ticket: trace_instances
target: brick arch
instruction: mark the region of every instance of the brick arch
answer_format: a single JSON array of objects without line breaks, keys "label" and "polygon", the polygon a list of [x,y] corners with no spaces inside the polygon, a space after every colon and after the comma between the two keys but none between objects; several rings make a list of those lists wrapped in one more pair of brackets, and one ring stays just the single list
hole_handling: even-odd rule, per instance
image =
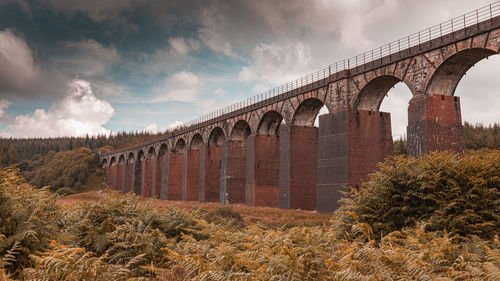
[{"label": "brick arch", "polygon": [[218,126],[215,126],[211,131],[208,140],[208,145],[211,146],[221,146],[223,142],[226,138],[225,134],[222,128]]},{"label": "brick arch", "polygon": [[161,143],[161,144],[158,150],[158,156],[162,156],[166,154],[168,151],[168,147],[166,143]]},{"label": "brick arch", "polygon": [[198,150],[200,150],[203,145],[204,145],[204,141],[202,135],[199,133],[195,133],[191,138],[189,145],[189,149]]},{"label": "brick arch", "polygon": [[186,140],[185,142],[184,138],[181,137],[177,139],[173,148],[173,152],[180,153],[185,151],[186,147]]},{"label": "brick arch", "polygon": [[122,153],[119,157],[118,162],[118,164],[124,164],[125,162],[125,155],[123,154]]},{"label": "brick arch", "polygon": [[284,120],[282,115],[277,111],[273,110],[270,110],[264,114],[260,120],[259,124],[257,128],[257,134],[260,135],[278,135],[279,133],[279,127],[283,120]]},{"label": "brick arch", "polygon": [[453,96],[458,85],[458,84],[467,71],[478,62],[492,55],[497,54],[497,52],[487,48],[471,48],[462,50],[450,56],[440,63],[432,73],[426,86],[425,95],[438,95]]},{"label": "brick arch", "polygon": [[250,134],[251,136],[251,128],[249,124],[246,120],[238,120],[234,125],[231,130],[230,139],[233,140],[244,141]]},{"label": "brick arch", "polygon": [[103,158],[101,164],[102,167],[105,168],[107,166],[108,162],[107,158]]},{"label": "brick arch", "polygon": [[135,161],[135,156],[134,152],[130,152],[127,157],[127,164],[132,163],[136,162]]},{"label": "brick arch", "polygon": [[109,166],[115,165],[117,163],[116,156],[112,156],[109,163]]},{"label": "brick arch", "polygon": [[316,98],[308,98],[301,102],[295,111],[292,120],[292,125],[312,127],[318,114],[320,110],[324,105],[322,101]]},{"label": "brick arch", "polygon": [[140,161],[144,160],[145,156],[144,150],[143,149],[139,149],[137,152],[137,160]]},{"label": "brick arch", "polygon": [[389,75],[381,75],[374,78],[364,85],[356,96],[353,101],[353,108],[357,110],[363,110],[378,111],[383,100],[386,95],[393,86],[402,81],[401,79],[395,76]]},{"label": "brick arch", "polygon": [[151,146],[148,150],[148,152],[146,156],[146,159],[154,159],[155,156],[156,158],[156,151],[154,146]]}]

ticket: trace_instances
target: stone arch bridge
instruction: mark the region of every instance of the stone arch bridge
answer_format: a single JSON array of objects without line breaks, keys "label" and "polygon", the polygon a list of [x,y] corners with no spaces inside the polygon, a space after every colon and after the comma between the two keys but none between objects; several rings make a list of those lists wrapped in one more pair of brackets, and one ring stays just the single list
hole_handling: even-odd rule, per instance
[{"label": "stone arch bridge", "polygon": [[[403,82],[414,95],[408,106],[408,120],[407,133],[409,154],[416,156],[431,151],[451,150],[464,152],[465,148],[459,97],[454,96],[455,88],[466,71],[480,60],[500,52],[500,1],[447,22],[393,42],[380,48],[332,65],[316,73],[287,84],[259,96],[197,119],[168,135],[101,155],[102,166],[106,168],[107,184],[123,192],[131,191],[143,196],[171,200],[190,200],[312,210],[327,212],[334,210],[344,187],[360,185],[370,172],[374,171],[376,164],[393,152],[390,114],[378,110],[387,93],[396,83]],[[313,125],[322,106],[328,107],[329,113],[319,116],[319,128]]]}]

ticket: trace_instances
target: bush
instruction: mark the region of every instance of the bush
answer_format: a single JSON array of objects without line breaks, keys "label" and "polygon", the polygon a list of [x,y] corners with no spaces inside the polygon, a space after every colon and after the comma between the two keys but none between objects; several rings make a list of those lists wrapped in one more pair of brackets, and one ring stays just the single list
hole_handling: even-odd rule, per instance
[{"label": "bush", "polygon": [[433,153],[417,158],[398,156],[392,158],[379,166],[379,172],[372,174],[370,179],[360,191],[352,189],[350,199],[345,199],[342,207],[338,210],[336,215],[340,217],[340,223],[337,230],[339,235],[354,234],[353,231],[366,224],[372,227],[375,237],[379,237],[390,232],[400,230],[406,227],[414,227],[420,222],[425,223],[425,229],[429,231],[442,230],[457,233],[463,236],[472,235],[488,238],[500,234],[500,150],[485,150],[464,154],[457,154],[448,152],[438,153]]}]

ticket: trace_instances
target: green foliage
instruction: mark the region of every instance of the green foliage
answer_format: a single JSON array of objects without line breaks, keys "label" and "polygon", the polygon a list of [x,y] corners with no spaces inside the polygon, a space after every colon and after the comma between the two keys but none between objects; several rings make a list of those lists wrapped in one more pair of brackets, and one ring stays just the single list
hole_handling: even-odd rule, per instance
[{"label": "green foliage", "polygon": [[63,187],[78,189],[85,183],[89,174],[97,168],[98,164],[98,158],[90,149],[82,147],[73,150],[60,152],[50,152],[46,155],[35,160],[27,162],[26,166],[29,167],[22,173],[26,178],[30,179],[30,183],[38,187],[50,186],[51,190],[55,191]]},{"label": "green foliage", "polygon": [[[473,210],[485,223],[498,213],[498,194],[492,191],[499,186],[499,151],[480,151],[470,155],[434,154],[418,159],[398,157],[387,161],[374,176],[365,191],[357,192],[328,223],[312,226],[274,226],[260,223],[245,225],[240,214],[229,207],[222,207],[205,214],[197,209],[172,209],[162,210],[154,206],[155,200],[144,201],[131,194],[123,195],[103,194],[101,200],[56,208],[54,195],[44,189],[35,189],[18,177],[16,169],[8,169],[0,173],[0,246],[0,258],[12,277],[26,280],[321,280],[497,280],[500,273],[500,240],[497,229],[490,229],[476,218],[469,220],[467,210]],[[396,208],[407,215],[406,220],[395,214],[392,222],[389,215],[382,226],[371,215],[376,207],[385,210]],[[450,204],[445,201],[464,197],[468,199],[460,202],[459,207],[449,209]],[[455,222],[465,219],[467,223],[459,225]],[[32,243],[35,235],[40,243]],[[0,265],[0,280],[4,276]],[[378,187],[381,195],[373,193]],[[487,207],[478,207],[480,201]],[[373,199],[365,198],[371,193]]]},{"label": "green foliage", "polygon": [[58,208],[55,204],[55,197],[52,193],[45,189],[37,189],[26,183],[23,179],[18,177],[19,169],[11,168],[7,168],[0,172],[0,259],[4,261],[4,265],[6,269],[12,272],[16,271],[19,267],[28,265],[28,255],[33,252],[38,250],[42,250],[49,244],[51,236],[57,231]]},{"label": "green foliage", "polygon": [[14,145],[10,144],[1,144],[0,142],[0,167],[6,167],[17,163],[17,153]]},{"label": "green foliage", "polygon": [[464,126],[466,145],[467,149],[478,149],[485,148],[496,149],[500,148],[500,123],[496,123],[492,125],[488,126],[484,126],[481,124],[475,124],[473,125],[465,121]]},{"label": "green foliage", "polygon": [[370,179],[360,191],[353,189],[350,199],[344,199],[344,204],[337,212],[341,222],[338,226],[338,235],[353,234],[355,226],[359,224],[367,224],[371,226],[376,237],[408,227],[414,227],[420,222],[425,222],[425,228],[430,231],[445,230],[465,236],[472,234],[487,238],[500,234],[500,150],[490,151],[486,150],[463,154],[458,154],[446,152],[440,153],[433,153],[417,158],[398,156],[392,158],[379,166],[379,171],[373,174]]}]

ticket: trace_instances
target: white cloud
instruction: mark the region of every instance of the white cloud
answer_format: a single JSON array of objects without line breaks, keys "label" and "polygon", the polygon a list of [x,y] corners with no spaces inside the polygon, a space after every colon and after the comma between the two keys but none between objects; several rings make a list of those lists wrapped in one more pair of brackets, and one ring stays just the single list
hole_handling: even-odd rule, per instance
[{"label": "white cloud", "polygon": [[167,129],[173,129],[183,124],[183,122],[179,121],[175,121],[173,122],[167,126]]},{"label": "white cloud", "polygon": [[4,99],[0,99],[0,121],[5,121],[10,119],[10,115],[8,114],[7,110],[12,103],[13,102]]},{"label": "white cloud", "polygon": [[242,82],[259,81],[263,81],[273,85],[289,82],[312,71],[312,57],[310,47],[302,42],[293,42],[282,45],[274,44],[265,44],[261,43],[256,46],[253,52],[252,59],[252,65],[243,67],[237,78]]},{"label": "white cloud", "polygon": [[199,77],[193,73],[185,71],[181,71],[167,78],[164,86],[165,90],[152,101],[153,102],[182,101],[180,102],[196,102],[200,96],[198,96],[200,89],[201,85],[201,81]]},{"label": "white cloud", "polygon": [[223,97],[228,93],[220,87],[218,87],[215,91],[214,89],[214,94],[218,97]]},{"label": "white cloud", "polygon": [[226,17],[218,11],[217,7],[213,6],[212,7],[208,7],[202,11],[201,16],[201,22],[202,26],[198,31],[200,39],[210,48],[216,52],[221,53],[227,56],[236,57],[236,55],[233,51],[231,43],[227,36],[226,31],[229,27],[229,24]]},{"label": "white cloud", "polygon": [[60,101],[54,103],[50,109],[36,109],[33,114],[29,114],[16,116],[13,122],[7,126],[5,135],[13,137],[47,137],[70,136],[82,136],[86,134],[92,135],[99,134],[108,134],[111,132],[102,126],[108,122],[115,111],[107,101],[96,98],[89,82],[82,80],[73,80],[68,85],[69,91],[67,96]]},{"label": "white cloud", "polygon": [[149,132],[155,134],[159,132],[159,129],[157,124],[155,123],[151,123],[153,124],[150,124],[144,128],[145,133],[146,132]]},{"label": "white cloud", "polygon": [[37,79],[40,73],[40,69],[35,63],[33,53],[29,46],[23,38],[17,36],[7,29],[8,30],[0,31],[0,93],[6,91],[16,91],[25,89],[30,84]]},{"label": "white cloud", "polygon": [[200,44],[199,41],[191,38],[186,39],[183,37],[178,37],[174,38],[170,38],[168,41],[170,46],[170,53],[173,55],[187,56],[190,52],[194,50],[198,50],[200,48]]}]

